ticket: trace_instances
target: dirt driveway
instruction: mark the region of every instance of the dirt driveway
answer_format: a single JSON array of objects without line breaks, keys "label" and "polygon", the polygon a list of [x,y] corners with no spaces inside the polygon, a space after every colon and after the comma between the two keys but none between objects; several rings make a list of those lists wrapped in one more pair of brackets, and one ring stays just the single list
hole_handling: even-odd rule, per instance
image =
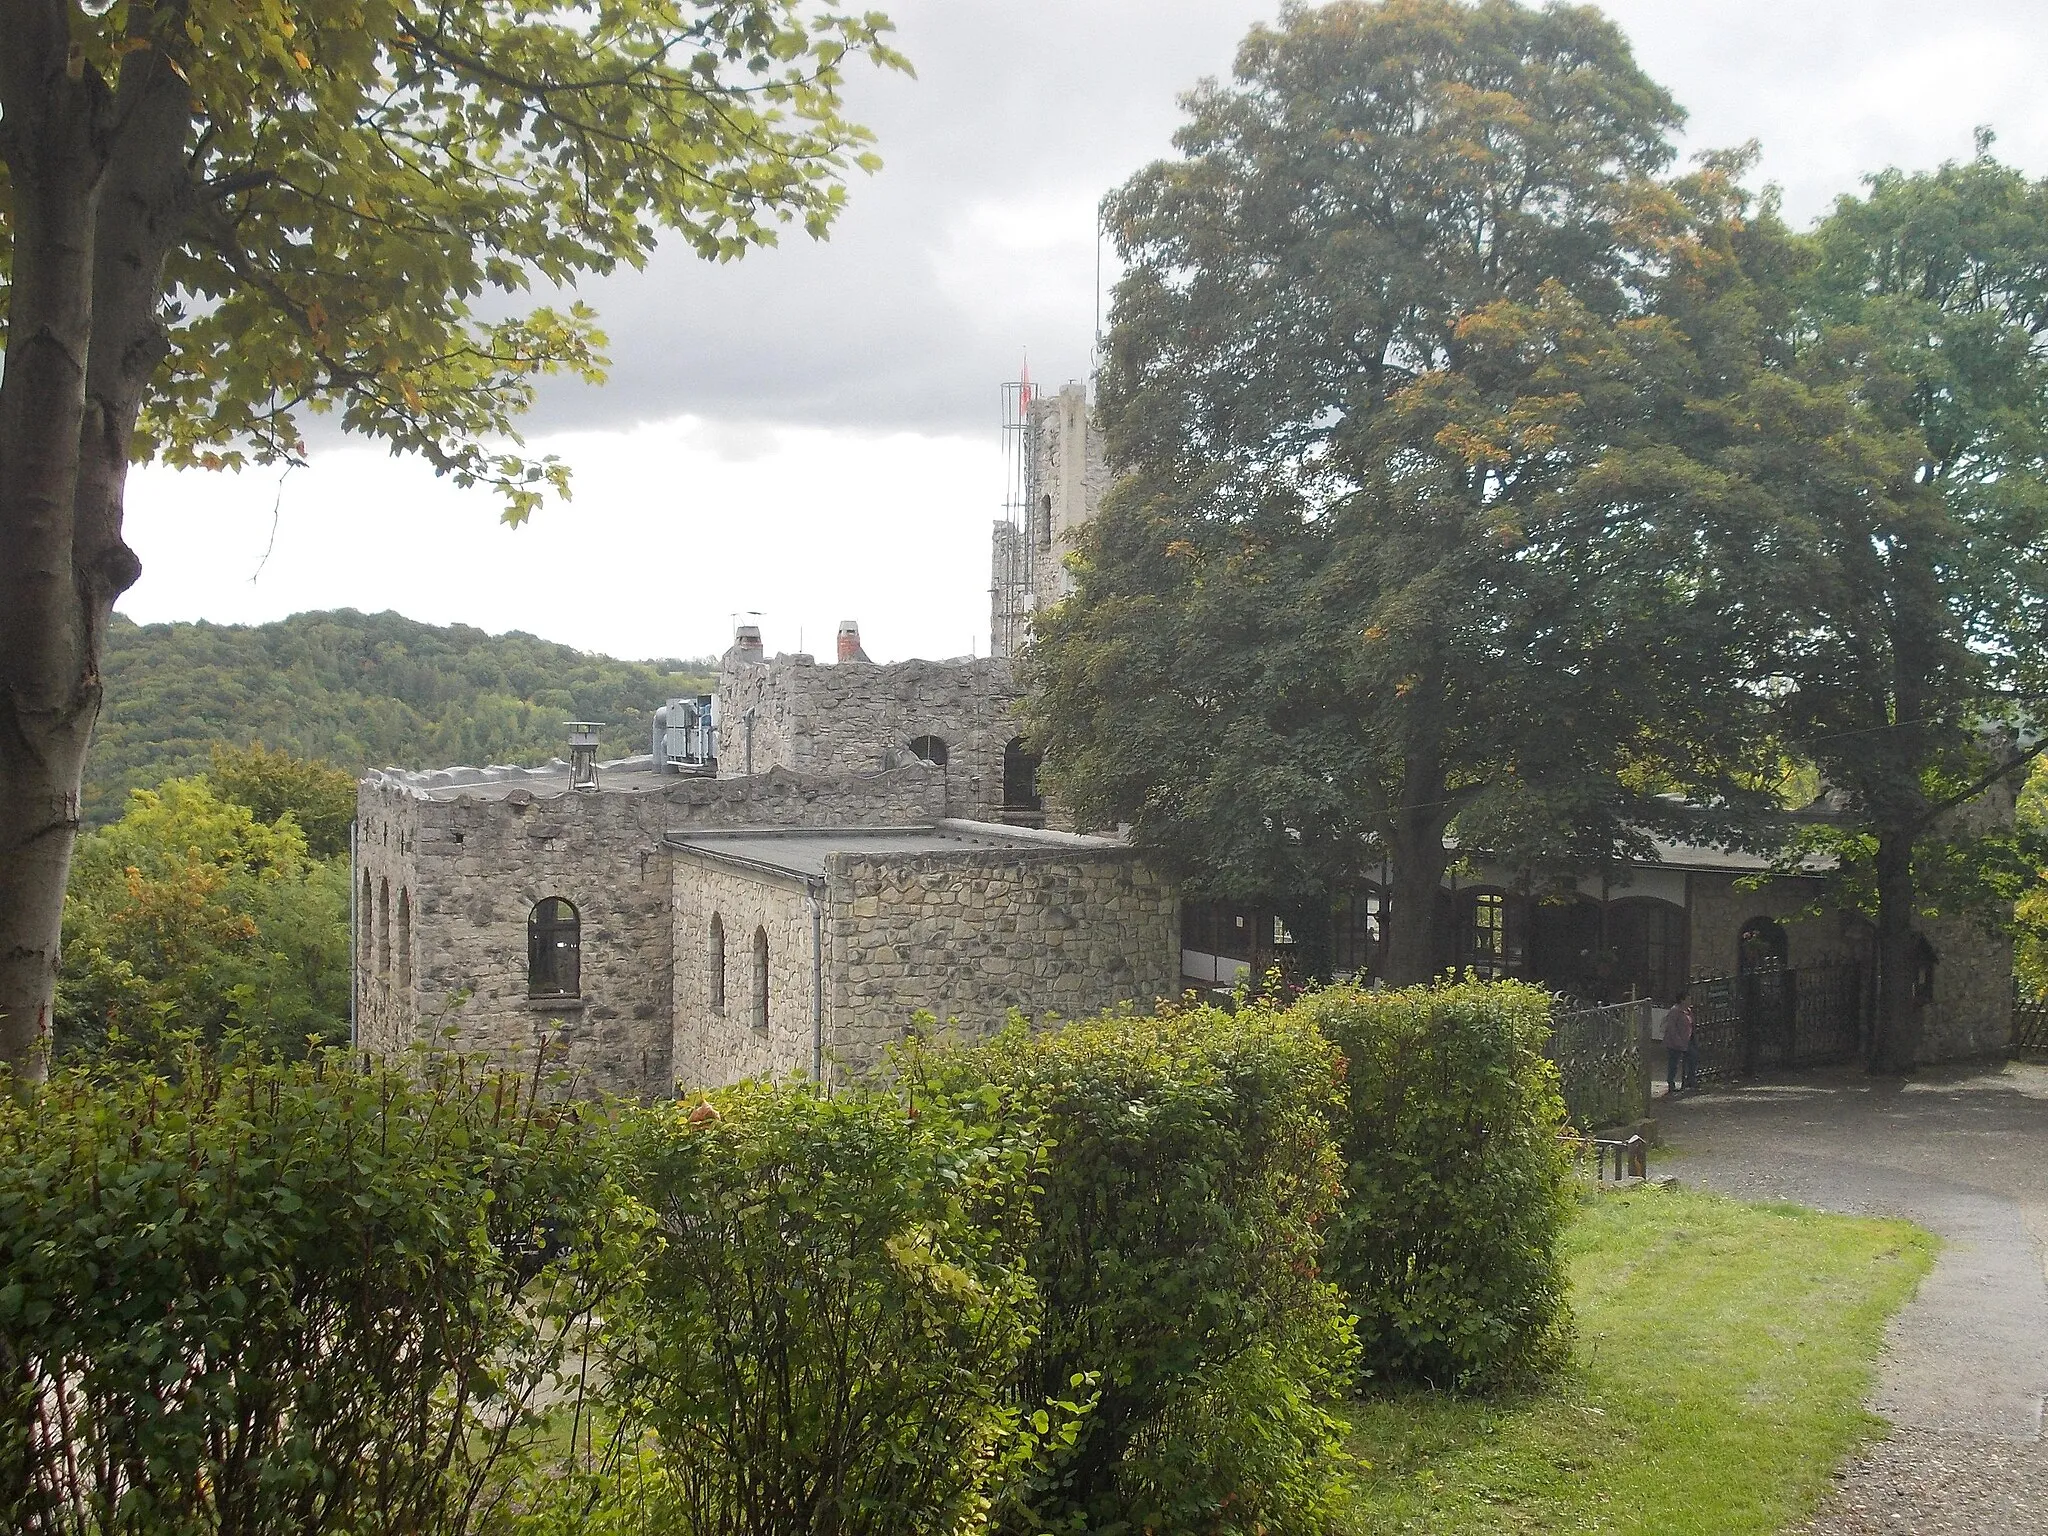
[{"label": "dirt driveway", "polygon": [[1892,1322],[1871,1407],[1894,1425],[1894,1433],[1844,1470],[1835,1497],[1810,1530],[1817,1536],[1862,1536],[1866,1533],[2037,1533],[2048,1531],[2048,1442],[2043,1441],[2043,1400],[2048,1391],[2048,1067],[2016,1064],[1996,1068],[1924,1072],[1908,1079],[1869,1078],[1848,1072],[1815,1072],[1656,1104],[1670,1156],[1653,1167],[1691,1183],[1747,1198],[1783,1199],[1820,1209],[1905,1216],[1942,1235],[1945,1247],[1919,1294]]}]

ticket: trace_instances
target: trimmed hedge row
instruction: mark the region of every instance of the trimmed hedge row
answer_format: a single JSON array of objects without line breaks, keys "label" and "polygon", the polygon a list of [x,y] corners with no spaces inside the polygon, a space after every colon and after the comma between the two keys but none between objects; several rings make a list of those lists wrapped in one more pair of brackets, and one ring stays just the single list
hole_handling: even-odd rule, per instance
[{"label": "trimmed hedge row", "polygon": [[961,1099],[988,1085],[1001,1092],[1001,1113],[1034,1126],[1047,1150],[1035,1192],[1036,1230],[1026,1252],[1043,1318],[1020,1378],[1029,1397],[1048,1400],[1085,1374],[1096,1393],[1074,1444],[1047,1459],[1005,1523],[1016,1532],[1233,1531],[1279,1533],[1320,1529],[1339,1484],[1342,1423],[1335,1413],[1355,1354],[1341,1298],[1320,1274],[1321,1230],[1342,1197],[1330,1120],[1339,1103],[1340,1062],[1326,1041],[1295,1018],[1262,1010],[1173,1009],[1154,1017],[1118,1014],[1040,1034],[1016,1025],[988,1046],[915,1061],[913,1077]]},{"label": "trimmed hedge row", "polygon": [[33,1096],[0,1098],[0,1515],[33,1533],[282,1531],[822,1533],[1313,1532],[1327,1530],[1343,1480],[1341,1400],[1364,1379],[1481,1387],[1545,1368],[1568,1336],[1555,1241],[1567,1208],[1555,1081],[1541,1055],[1541,995],[1499,986],[1377,994],[1334,988],[1281,1008],[1169,1008],[1033,1033],[1020,1025],[974,1049],[907,1048],[887,1076],[823,1099],[801,1083],[747,1084],[681,1104],[596,1115],[538,1101],[530,1085],[436,1065],[420,1080],[328,1062],[195,1073],[178,1083],[64,1076]]},{"label": "trimmed hedge row", "polygon": [[1550,995],[1525,983],[1468,983],[1382,992],[1336,987],[1303,996],[1294,1012],[1336,1044],[1347,1062],[1348,1089],[1339,1124],[1347,1196],[1330,1234],[1325,1266],[1350,1299],[1366,1376],[1470,1391],[1495,1388],[1554,1367],[1569,1349],[1570,1327],[1559,1241],[1574,1204],[1564,1109],[1554,1065],[1545,1057]]}]

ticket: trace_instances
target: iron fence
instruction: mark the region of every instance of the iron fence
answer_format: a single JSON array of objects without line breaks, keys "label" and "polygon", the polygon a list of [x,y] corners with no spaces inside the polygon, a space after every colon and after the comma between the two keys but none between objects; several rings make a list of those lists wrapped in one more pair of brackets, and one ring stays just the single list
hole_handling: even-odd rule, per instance
[{"label": "iron fence", "polygon": [[2048,999],[2025,1000],[2016,998],[2013,1009],[2011,1032],[2011,1055],[2048,1056]]},{"label": "iron fence", "polygon": [[1632,1002],[1554,1013],[1548,1054],[1559,1070],[1562,1094],[1572,1124],[1582,1128],[1621,1124],[1649,1114],[1649,1078],[1644,1053],[1643,1003]]},{"label": "iron fence", "polygon": [[1775,1070],[1846,1063],[1857,1059],[1868,1025],[1872,994],[1865,967],[1854,961],[1832,960],[1796,968],[1768,969],[1697,979],[1692,984],[1697,1075],[1700,1080],[1727,1080]]}]

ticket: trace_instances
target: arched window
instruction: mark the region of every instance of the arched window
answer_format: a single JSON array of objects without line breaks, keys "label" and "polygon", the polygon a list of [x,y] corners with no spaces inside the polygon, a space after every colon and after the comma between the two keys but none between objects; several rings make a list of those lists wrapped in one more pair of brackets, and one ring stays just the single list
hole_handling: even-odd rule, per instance
[{"label": "arched window", "polygon": [[1465,893],[1462,905],[1460,968],[1469,968],[1485,979],[1498,979],[1519,968],[1522,947],[1521,934],[1510,932],[1511,908],[1507,895],[1499,890],[1482,890]]},{"label": "arched window", "polygon": [[1006,810],[1038,812],[1044,808],[1038,788],[1037,778],[1041,760],[1039,754],[1029,748],[1022,736],[1011,739],[1005,746],[1003,757],[1003,805]]},{"label": "arched window", "polygon": [[574,905],[559,897],[547,897],[533,905],[529,918],[529,996],[537,998],[573,997],[580,996],[580,917]]},{"label": "arched window", "polygon": [[1785,931],[1779,923],[1767,917],[1754,917],[1744,924],[1738,940],[1738,972],[1745,974],[1754,972],[1783,970],[1787,964],[1788,944]]},{"label": "arched window", "polygon": [[1609,941],[1615,956],[1615,982],[1620,990],[1633,987],[1638,995],[1669,1003],[1685,983],[1686,957],[1686,910],[1670,902],[1654,898],[1631,898],[1613,903],[1609,909]]},{"label": "arched window", "polygon": [[357,911],[358,939],[361,966],[366,973],[371,968],[373,957],[374,898],[372,877],[367,869],[362,872],[359,906]]},{"label": "arched window", "polygon": [[402,887],[398,906],[397,951],[398,984],[402,990],[412,986],[412,957],[411,953],[412,931],[409,897],[409,892]]},{"label": "arched window", "polygon": [[766,1036],[769,1026],[769,948],[765,928],[757,928],[753,936],[752,955],[753,962],[752,1015],[752,1026],[756,1033]]},{"label": "arched window", "polygon": [[378,889],[377,914],[377,971],[380,976],[387,976],[390,968],[391,938],[391,918],[389,884],[388,879],[380,879]]},{"label": "arched window", "polygon": [[1053,541],[1053,502],[1050,494],[1044,494],[1041,500],[1038,543],[1041,550],[1051,550]]},{"label": "arched window", "polygon": [[908,744],[908,750],[916,758],[936,767],[944,768],[948,761],[948,748],[944,740],[934,735],[922,735],[911,740]]},{"label": "arched window", "polygon": [[711,1010],[723,1013],[726,1003],[726,952],[725,931],[721,915],[714,913],[710,921],[708,967],[708,994]]}]

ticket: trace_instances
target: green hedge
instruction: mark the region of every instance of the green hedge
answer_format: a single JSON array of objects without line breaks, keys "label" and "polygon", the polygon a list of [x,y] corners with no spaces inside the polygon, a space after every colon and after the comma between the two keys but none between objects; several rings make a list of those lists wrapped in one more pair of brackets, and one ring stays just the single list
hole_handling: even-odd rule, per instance
[{"label": "green hedge", "polygon": [[955,1095],[991,1086],[1001,1093],[1001,1115],[1027,1119],[1047,1142],[1028,1261],[1044,1307],[1042,1331],[1023,1362],[1022,1381],[1033,1400],[1059,1399],[1083,1376],[1098,1393],[1073,1445],[1052,1457],[1009,1522],[1012,1530],[1266,1532],[1319,1530],[1336,1480],[1342,1426],[1332,1409],[1350,1372],[1352,1345],[1337,1292],[1319,1276],[1320,1229],[1341,1195],[1328,1125],[1338,1091],[1336,1054],[1311,1028],[1265,1011],[1169,1010],[1159,1017],[1117,1015],[1037,1034],[1017,1025],[987,1046],[912,1059],[911,1075]]},{"label": "green hedge", "polygon": [[1573,1204],[1568,1155],[1558,1136],[1566,1123],[1554,1066],[1545,1058],[1549,994],[1518,983],[1462,984],[1381,992],[1338,986],[1304,996],[1292,1011],[1340,1047],[1347,1066],[1347,1102],[1338,1124],[1347,1193],[1324,1262],[1351,1302],[1365,1377],[1475,1390],[1501,1385],[1554,1366],[1569,1345],[1569,1319],[1559,1241]]},{"label": "green hedge", "polygon": [[330,1059],[217,1072],[196,1064],[180,1081],[59,1074],[31,1097],[0,1079],[0,1528],[43,1535],[395,1531],[451,1534],[484,1528],[540,1441],[567,1342],[608,1293],[608,1229],[625,1218],[583,1114],[536,1102],[528,1083],[447,1066],[415,1080]]},{"label": "green hedge", "polygon": [[657,1497],[643,1528],[705,1536],[944,1534],[977,1529],[1032,1451],[1038,1433],[1004,1391],[1034,1331],[1037,1298],[1019,1260],[1028,1236],[1034,1147],[1022,1128],[858,1090],[825,1100],[804,1084],[746,1084],[635,1117],[625,1156],[659,1233],[634,1286],[613,1312],[612,1405],[620,1421],[652,1436]]}]

